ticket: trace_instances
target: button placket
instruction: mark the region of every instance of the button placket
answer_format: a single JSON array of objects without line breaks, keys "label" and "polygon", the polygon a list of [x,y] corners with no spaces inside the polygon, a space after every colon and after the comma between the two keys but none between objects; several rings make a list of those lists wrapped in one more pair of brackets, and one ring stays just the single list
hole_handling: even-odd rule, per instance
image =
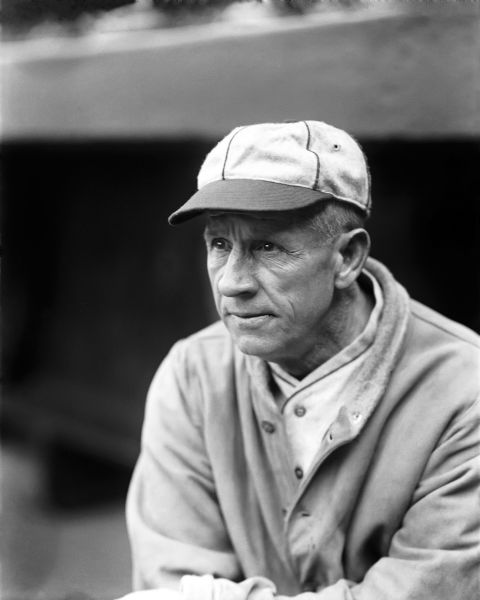
[{"label": "button placket", "polygon": [[303,417],[306,413],[307,412],[305,407],[300,405],[297,405],[294,410],[294,414],[298,417]]}]

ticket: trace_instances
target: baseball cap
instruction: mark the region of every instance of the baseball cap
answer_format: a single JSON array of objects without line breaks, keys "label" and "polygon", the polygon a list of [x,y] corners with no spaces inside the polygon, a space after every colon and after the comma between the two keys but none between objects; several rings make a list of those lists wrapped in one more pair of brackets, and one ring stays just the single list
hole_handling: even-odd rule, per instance
[{"label": "baseball cap", "polygon": [[346,132],[323,122],[310,120],[291,122],[254,124],[235,128],[212,149],[205,158],[198,175],[198,191],[182,206],[169,216],[169,224],[178,224],[208,210],[231,211],[289,211],[307,207],[321,200],[333,198],[356,206],[368,216],[371,208],[369,174],[365,157],[358,143]]}]

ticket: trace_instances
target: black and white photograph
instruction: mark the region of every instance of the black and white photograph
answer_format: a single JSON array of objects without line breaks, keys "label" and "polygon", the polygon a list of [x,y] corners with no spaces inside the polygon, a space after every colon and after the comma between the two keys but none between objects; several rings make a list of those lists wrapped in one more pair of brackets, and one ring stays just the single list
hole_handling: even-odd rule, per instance
[{"label": "black and white photograph", "polygon": [[480,2],[445,0],[3,0],[0,6],[0,185],[2,218],[0,464],[0,599],[5,600],[479,600],[480,588]]}]

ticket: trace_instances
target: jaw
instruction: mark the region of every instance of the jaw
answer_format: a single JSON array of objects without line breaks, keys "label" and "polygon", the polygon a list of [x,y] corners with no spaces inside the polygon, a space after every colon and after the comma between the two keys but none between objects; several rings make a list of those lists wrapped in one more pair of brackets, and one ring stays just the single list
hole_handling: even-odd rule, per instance
[{"label": "jaw", "polygon": [[235,327],[226,319],[225,323],[236,346],[245,354],[255,356],[265,361],[276,363],[283,369],[295,377],[300,379],[307,375],[340,351],[343,346],[336,337],[324,333],[304,332],[296,337],[292,337],[291,332],[283,332],[278,323],[272,320],[268,326],[250,327]]},{"label": "jaw", "polygon": [[[226,325],[234,342],[238,349],[244,354],[254,356],[264,361],[277,363],[283,368],[292,374],[303,373],[307,367],[303,358],[298,359],[301,355],[300,344],[295,344],[291,339],[289,343],[281,336],[270,335],[261,328],[248,330],[246,329],[242,330]],[[284,349],[288,346],[288,352]],[[296,350],[298,345],[298,353]]]},{"label": "jaw", "polygon": [[277,318],[271,315],[266,315],[249,319],[243,319],[231,315],[222,318],[235,344],[242,353],[249,355],[256,356],[262,360],[271,361],[278,353],[279,349],[282,345],[281,340],[276,330],[277,324]]}]

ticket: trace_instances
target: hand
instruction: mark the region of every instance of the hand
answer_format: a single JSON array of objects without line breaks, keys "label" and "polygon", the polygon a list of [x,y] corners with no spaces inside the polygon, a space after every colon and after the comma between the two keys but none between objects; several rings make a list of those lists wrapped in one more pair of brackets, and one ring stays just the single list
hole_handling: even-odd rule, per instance
[{"label": "hand", "polygon": [[162,589],[158,589],[139,591],[130,593],[115,600],[183,600],[183,597],[181,593],[177,591],[164,588],[160,588]]}]

